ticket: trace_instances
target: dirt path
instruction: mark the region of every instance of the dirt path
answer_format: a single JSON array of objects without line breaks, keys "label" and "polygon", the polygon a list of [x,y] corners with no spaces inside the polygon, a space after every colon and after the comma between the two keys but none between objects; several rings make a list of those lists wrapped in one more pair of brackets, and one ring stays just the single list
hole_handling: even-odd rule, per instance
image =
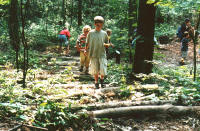
[{"label": "dirt path", "polygon": [[[196,127],[200,122],[197,118],[193,117],[173,118],[168,118],[160,116],[151,118],[153,117],[146,116],[146,118],[127,118],[111,119],[108,121],[104,121],[100,126],[100,130],[106,130],[110,131],[115,130],[124,131],[139,130],[160,131],[188,131],[197,130],[200,128]],[[71,63],[73,73],[76,80],[69,85],[59,85],[66,89],[70,88],[71,92],[71,98],[81,97],[80,96],[76,96],[82,93],[83,98],[82,96],[80,99],[79,103],[82,104],[89,104],[93,103],[93,105],[102,104],[106,102],[110,103],[123,102],[124,100],[116,99],[116,93],[120,93],[119,92],[115,92],[111,91],[111,92],[97,94],[102,90],[100,89],[95,89],[93,82],[93,78],[89,75],[86,75],[78,70],[80,65],[79,64],[79,56],[75,57],[75,56],[68,58],[72,60],[66,60],[68,59],[63,56],[59,58],[61,58],[63,62],[57,63],[60,67],[62,69],[61,67],[66,64],[63,63]],[[157,50],[161,53],[165,55],[164,60],[168,63],[173,64],[174,66],[178,65],[178,61],[180,60],[180,43],[176,42],[171,43],[162,47],[165,50]],[[192,52],[193,48],[191,43],[189,49],[188,62],[191,63],[192,61],[193,56]],[[107,84],[107,88],[114,88],[112,87],[108,87],[108,85]],[[77,92],[74,95],[73,94],[72,96],[73,92]],[[139,99],[143,98],[139,96],[138,99]]]},{"label": "dirt path", "polygon": [[[118,87],[109,87],[108,83],[104,89],[95,89],[94,85],[94,81],[92,76],[79,71],[79,56],[66,56],[62,54],[60,55],[56,54],[54,48],[51,48],[41,55],[47,59],[46,66],[43,70],[35,73],[33,78],[33,74],[27,78],[31,84],[28,84],[29,88],[34,88],[36,90],[36,94],[47,97],[47,99],[52,100],[66,104],[67,107],[69,103],[73,103],[72,107],[83,106],[87,106],[93,104],[92,106],[93,110],[99,110],[94,106],[104,104],[105,108],[110,108],[105,106],[107,104],[114,104],[118,102],[124,103],[125,102],[135,102],[136,104],[131,106],[138,106],[146,100],[153,100],[148,104],[151,105],[154,100],[150,98],[154,96],[154,90],[148,90],[150,95],[146,96],[142,90],[136,91],[135,94],[130,97],[126,98],[121,98],[120,94],[122,90]],[[120,131],[134,131],[138,130],[159,131],[188,131],[199,130],[200,123],[199,119],[192,116],[185,117],[181,118],[171,118],[159,115],[154,117],[148,116],[141,118],[132,117],[128,118],[108,119],[99,119],[95,120],[98,125],[98,130],[113,131],[113,130]],[[167,62],[176,65],[179,58],[180,53],[178,49],[180,48],[178,43],[168,45],[164,45],[161,50],[157,50],[161,53],[167,55],[164,58]],[[191,46],[189,52],[189,59],[192,58],[191,51]],[[134,101],[130,98],[134,96]],[[118,105],[113,108],[118,108]],[[156,87],[155,92],[158,90]],[[43,87],[45,82],[45,88]],[[41,96],[36,96],[39,98]],[[30,96],[31,94],[27,94]],[[0,128],[0,130],[4,128]],[[120,105],[123,106],[123,104]]]},{"label": "dirt path", "polygon": [[[181,60],[181,44],[178,40],[174,39],[174,40],[169,43],[170,44],[160,45],[160,47],[154,52],[157,52],[163,54],[164,54],[164,58],[163,59],[166,63],[170,64],[179,65],[179,61]],[[193,43],[192,40],[189,44],[188,55],[186,62],[188,64],[193,64]],[[197,47],[197,60],[199,60],[199,55],[198,50],[199,52],[198,44]]]}]

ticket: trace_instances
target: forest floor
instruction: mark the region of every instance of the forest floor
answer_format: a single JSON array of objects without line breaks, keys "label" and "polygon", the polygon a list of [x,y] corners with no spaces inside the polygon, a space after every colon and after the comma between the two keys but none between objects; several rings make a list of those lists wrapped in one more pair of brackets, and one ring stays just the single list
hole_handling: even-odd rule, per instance
[{"label": "forest floor", "polygon": [[[147,92],[139,91],[132,95],[127,97],[122,97],[121,90],[115,91],[116,86],[112,85],[109,83],[106,84],[106,88],[95,89],[94,85],[94,81],[92,76],[79,71],[79,56],[66,56],[63,54],[51,53],[56,51],[55,47],[48,47],[46,51],[40,54],[40,55],[45,57],[47,59],[42,63],[45,64],[45,69],[33,71],[32,74],[27,76],[28,82],[28,87],[34,89],[32,92],[27,91],[23,90],[23,97],[26,96],[26,100],[26,104],[34,103],[36,99],[46,99],[56,101],[64,104],[68,107],[68,103],[72,103],[72,107],[85,106],[94,106],[103,104],[105,105],[110,103],[125,102],[136,102],[140,103],[143,101],[154,101],[149,97],[154,97],[157,88],[152,90],[148,90]],[[92,130],[119,131],[135,131],[139,130],[154,131],[200,131],[200,121],[197,117],[193,116],[177,117],[171,118],[163,116],[144,116],[146,117],[139,118],[133,117],[129,118],[125,118],[95,119],[98,128]],[[165,62],[174,66],[179,66],[178,62],[180,59],[180,43],[172,41],[172,43],[160,46],[156,51],[167,56],[163,58]],[[187,63],[192,63],[192,57],[193,59],[192,50],[192,44],[190,44],[188,60]],[[2,122],[0,125],[0,130],[7,130],[10,126],[6,126]],[[162,98],[162,100],[172,100],[171,98]],[[27,99],[35,99],[29,103]],[[31,110],[35,110],[36,107],[31,106]],[[11,71],[15,72],[14,70],[9,69],[10,73]],[[65,129],[70,131],[74,129]],[[16,76],[9,76],[12,77],[18,77]],[[167,63],[163,63],[164,66]],[[155,86],[154,84],[149,86]],[[137,106],[140,104],[136,104]]]},{"label": "forest floor", "polygon": [[[176,39],[174,39],[174,40],[167,44],[163,44],[159,46],[158,50],[155,52],[158,52],[165,55],[164,60],[163,58],[164,64],[166,63],[171,64],[173,64],[175,66],[177,65],[178,66],[181,59],[181,42],[180,42]],[[194,57],[193,52],[193,42],[191,41],[189,42],[188,55],[186,59],[186,64],[193,64],[193,55]],[[196,48],[197,56],[197,61],[198,61],[200,57],[199,56],[199,46],[198,44]]]}]

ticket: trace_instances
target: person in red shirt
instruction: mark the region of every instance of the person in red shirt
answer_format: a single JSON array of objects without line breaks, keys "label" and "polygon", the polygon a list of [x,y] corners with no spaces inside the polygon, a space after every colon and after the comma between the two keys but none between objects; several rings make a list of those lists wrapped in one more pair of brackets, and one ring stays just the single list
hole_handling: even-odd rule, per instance
[{"label": "person in red shirt", "polygon": [[60,44],[59,51],[61,54],[62,50],[62,46],[65,45],[67,47],[66,52],[67,55],[69,52],[69,43],[70,33],[65,26],[64,29],[61,31],[60,32],[58,36],[58,37]]},{"label": "person in red shirt", "polygon": [[78,38],[76,43],[76,47],[78,51],[79,53],[80,51],[80,62],[81,66],[80,69],[81,73],[83,70],[84,65],[86,69],[85,68],[85,73],[88,74],[89,63],[90,63],[89,53],[86,49],[86,38],[88,33],[91,29],[92,28],[88,25],[87,25],[83,27],[83,32]]}]

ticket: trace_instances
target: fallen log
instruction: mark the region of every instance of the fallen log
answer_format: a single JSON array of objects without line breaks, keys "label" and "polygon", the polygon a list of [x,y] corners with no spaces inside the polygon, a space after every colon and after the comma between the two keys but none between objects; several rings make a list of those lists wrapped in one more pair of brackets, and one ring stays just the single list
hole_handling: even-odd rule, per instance
[{"label": "fallen log", "polygon": [[117,93],[121,91],[121,87],[110,87],[106,88],[98,89],[97,92],[106,93],[110,92],[114,92]]},{"label": "fallen log", "polygon": [[71,108],[75,110],[87,109],[85,110],[89,111],[94,110],[98,110],[110,108],[128,107],[133,106],[151,105],[160,105],[169,104],[176,105],[177,103],[177,101],[169,100],[161,100],[157,101],[133,101],[135,102],[131,101],[125,101],[113,102],[113,101],[105,103],[92,104],[82,105],[71,105]]},{"label": "fallen log", "polygon": [[[160,87],[156,84],[147,84],[145,85],[133,86],[133,89],[138,90],[158,90],[159,88]],[[124,89],[121,87],[106,87],[108,88],[99,89],[100,92],[104,93],[111,92],[115,92],[116,93],[121,91],[122,90]],[[129,88],[128,86],[127,89]]]},{"label": "fallen log", "polygon": [[35,131],[33,130],[37,131],[35,130],[42,131],[48,131],[48,129],[46,128],[38,127],[30,125],[27,125],[23,124],[22,127],[22,129],[29,131]]},{"label": "fallen log", "polygon": [[48,62],[48,65],[51,66],[56,66],[54,65],[63,66],[74,66],[78,65],[78,62],[74,61],[56,61],[54,62]]},{"label": "fallen log", "polygon": [[192,114],[200,116],[200,106],[179,106],[167,105],[164,105],[160,106],[136,106],[128,107],[112,108],[100,110],[86,112],[91,116],[92,116],[96,118],[112,118],[129,117],[143,117],[160,115],[167,116],[175,117],[187,115],[191,115]]},{"label": "fallen log", "polygon": [[38,127],[30,125],[23,124],[19,124],[17,125],[11,129],[7,130],[10,131],[16,131],[20,130],[25,131],[48,131],[48,129],[46,128]]}]

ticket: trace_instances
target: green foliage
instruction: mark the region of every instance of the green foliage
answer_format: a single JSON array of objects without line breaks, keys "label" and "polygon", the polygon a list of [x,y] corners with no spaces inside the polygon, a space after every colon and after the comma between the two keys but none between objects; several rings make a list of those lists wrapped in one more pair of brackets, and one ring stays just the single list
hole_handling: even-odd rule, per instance
[{"label": "green foliage", "polygon": [[9,0],[0,0],[0,5],[4,5],[9,3],[11,1]]},{"label": "green foliage", "polygon": [[27,116],[23,113],[25,113],[25,110],[26,112],[28,108],[27,107],[22,105],[19,103],[13,104],[15,103],[0,103],[0,118],[3,118],[4,119],[8,117],[11,119],[15,120],[22,121],[27,119]]},{"label": "green foliage", "polygon": [[126,84],[127,80],[126,80],[128,76],[129,73],[131,73],[131,66],[130,68],[128,64],[120,64],[118,65],[113,62],[110,62],[108,65],[108,76],[110,76],[106,78],[105,82],[111,84],[109,85],[117,86],[121,86],[119,85],[124,86],[122,85]]},{"label": "green foliage", "polygon": [[[147,80],[145,77],[145,81],[146,81],[159,84],[161,86],[168,88],[174,87],[174,89],[170,91],[175,91],[172,93],[181,93],[188,98],[189,102],[191,100],[199,101],[199,96],[200,92],[199,87],[200,89],[200,79],[196,79],[198,80],[195,82],[191,79],[193,79],[193,75],[191,74],[192,70],[193,69],[189,66],[181,66],[179,67],[173,67],[175,68],[169,67],[160,67],[155,68],[154,72],[157,74],[152,76],[155,76],[150,78],[150,80],[148,76]],[[177,91],[176,89],[177,87]]]},{"label": "green foliage", "polygon": [[[46,49],[46,47],[51,45],[56,44],[57,38],[57,32],[55,32],[54,27],[50,25],[48,27],[48,33],[45,26],[41,24],[43,23],[42,22],[38,24],[34,23],[33,22],[27,30],[26,29],[27,36],[26,36],[30,47],[33,49],[40,51],[42,51]],[[56,43],[53,43],[54,42]]]},{"label": "green foliage", "polygon": [[133,86],[126,86],[128,85],[124,86],[126,85],[122,86],[120,94],[121,99],[122,98],[127,98],[131,96],[133,94],[135,94],[135,88],[134,90]]},{"label": "green foliage", "polygon": [[161,60],[166,57],[166,56],[160,53],[154,53],[153,59],[156,60]]},{"label": "green foliage", "polygon": [[157,37],[164,36],[168,36],[169,38],[173,38],[173,37],[176,33],[177,29],[173,27],[175,26],[171,25],[170,25],[166,23],[167,24],[161,24],[155,28],[155,36]]},{"label": "green foliage", "polygon": [[[39,54],[39,52],[35,50],[29,50],[28,55],[29,59],[28,63],[29,61],[29,68],[34,68],[43,67],[44,65],[40,63],[44,63],[46,60],[46,58],[37,54]],[[15,61],[15,51],[10,48],[8,50],[3,52],[4,51],[0,51],[0,55],[4,57],[0,57],[0,65],[8,65],[9,63],[13,63],[10,65],[15,66],[16,66]],[[23,65],[23,51],[22,48],[19,52],[19,64],[21,68]]]},{"label": "green foliage", "polygon": [[65,108],[65,106],[51,101],[48,101],[45,103],[40,104],[40,107],[39,107],[35,117],[34,124],[34,125],[44,127],[50,128],[49,129],[53,127],[56,128],[61,128],[65,126],[66,127],[70,127],[72,126],[75,119],[78,119],[78,116],[75,114],[71,112],[70,107],[69,108]]},{"label": "green foliage", "polygon": [[9,50],[5,52],[1,51],[0,50],[0,55],[3,57],[0,57],[0,65],[4,65],[8,62],[14,63],[12,62],[14,62],[14,58],[15,54],[14,50],[8,49]]},{"label": "green foliage", "polygon": [[[174,37],[179,26],[184,22],[185,18],[189,18],[191,21],[193,27],[196,23],[198,17],[198,12],[200,5],[200,1],[198,0],[186,0],[182,1],[166,0],[158,0],[156,4],[157,6],[157,22],[155,30],[155,36],[158,37],[163,36],[167,36],[171,38]],[[149,0],[150,4],[151,3],[155,2],[155,0]]]},{"label": "green foliage", "polygon": [[[2,88],[1,92],[0,97],[1,102],[5,102],[12,101],[14,97],[15,96],[13,92],[13,88],[11,87],[7,87],[4,91]],[[5,79],[0,78],[2,79],[1,82],[4,83],[6,82]],[[7,85],[3,84],[4,87]]]},{"label": "green foliage", "polygon": [[[40,104],[39,107],[32,107],[37,111],[33,119],[35,125],[45,127],[59,129],[66,127],[83,127],[87,126],[89,131],[89,124],[84,126],[84,123],[91,123],[87,116],[79,116],[72,111],[71,108],[55,102],[56,100],[67,102],[71,100],[60,99],[60,95],[64,99],[68,93],[64,88],[58,87],[55,84],[66,84],[75,80],[72,72],[72,68],[68,66],[59,74],[57,74],[53,77],[48,77],[40,78],[44,72],[42,69],[49,70],[48,75],[51,73],[55,73],[60,68],[56,65],[51,67],[43,64],[50,58],[42,55],[40,51],[44,51],[47,46],[58,45],[58,40],[57,36],[59,32],[63,27],[63,24],[58,24],[63,22],[62,5],[62,1],[53,0],[49,1],[40,0],[30,1],[31,2],[28,7],[26,3],[23,8],[27,8],[25,33],[29,49],[29,68],[27,75],[27,87],[29,88],[22,89],[20,83],[22,72],[13,72],[5,70],[1,70],[0,75],[0,101],[5,104],[0,104],[0,119],[7,117],[11,117],[14,119],[27,120],[27,112],[26,107],[21,104],[26,104],[35,105]],[[163,67],[163,65],[155,65],[154,72],[148,75],[141,74],[137,77],[141,79],[141,82],[136,82],[129,78],[132,71],[132,65],[124,63],[117,65],[113,61],[108,64],[108,76],[105,81],[110,86],[121,86],[121,93],[118,94],[120,98],[125,99],[129,98],[134,100],[133,96],[139,92],[133,87],[139,86],[141,84],[158,84],[159,87],[157,91],[141,90],[145,92],[141,95],[151,95],[151,100],[155,97],[162,99],[169,99],[186,100],[187,106],[192,101],[200,102],[200,78],[195,82],[192,81],[191,67],[183,66],[174,68],[170,67]],[[84,1],[82,10],[83,14],[82,26],[78,26],[77,19],[78,1],[66,0],[66,15],[67,21],[70,25],[69,28],[71,34],[70,43],[72,49],[76,43],[76,39],[81,32],[84,25],[89,25],[94,28],[93,18],[97,15],[101,15],[105,18],[104,31],[108,28],[112,30],[111,42],[115,45],[115,48],[110,48],[110,53],[114,54],[115,50],[120,50],[124,58],[123,61],[127,62],[129,58],[128,31],[128,15],[127,11],[128,7],[128,0],[88,1]],[[191,1],[193,0],[178,1],[174,2],[173,0],[161,0],[156,3],[159,9],[159,18],[164,20],[156,25],[155,34],[156,37],[165,36],[172,37],[175,35],[177,28],[184,20],[187,17],[191,19],[193,24],[195,23],[197,11],[199,7],[199,0]],[[0,42],[1,47],[0,56],[0,65],[13,67],[15,59],[15,53],[9,45],[9,40],[7,28],[8,6],[7,4],[8,0],[0,0],[0,4],[6,4],[0,6],[0,25],[1,23]],[[159,60],[166,56],[159,53],[154,53],[154,60]],[[22,68],[23,58],[23,49],[21,46],[19,60],[20,65]],[[103,118],[100,124],[102,125],[109,120]],[[155,0],[148,0],[148,5],[157,1]],[[138,23],[134,23],[133,26],[136,27]],[[127,83],[136,84],[129,86]],[[56,63],[56,59],[51,61],[52,62]]]}]

